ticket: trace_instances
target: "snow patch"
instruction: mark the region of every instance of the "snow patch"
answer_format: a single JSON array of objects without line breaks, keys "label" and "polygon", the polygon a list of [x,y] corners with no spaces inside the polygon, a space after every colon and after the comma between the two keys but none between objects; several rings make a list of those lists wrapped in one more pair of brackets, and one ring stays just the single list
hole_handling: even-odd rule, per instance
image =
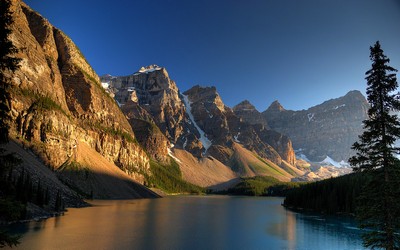
[{"label": "snow patch", "polygon": [[240,134],[240,132],[237,132],[239,133],[235,136],[234,137],[234,141],[240,143],[240,140],[239,142],[238,138]]},{"label": "snow patch", "polygon": [[345,104],[341,104],[343,105],[335,106],[333,109],[337,110],[339,108],[344,107],[347,105]]},{"label": "snow patch", "polygon": [[346,162],[343,160],[340,162],[338,163],[343,167],[350,167],[350,164]]},{"label": "snow patch", "polygon": [[183,148],[184,150],[187,144],[187,138],[186,136],[185,141],[183,145]]},{"label": "snow patch", "polygon": [[305,154],[299,153],[295,155],[297,156],[296,157],[305,161],[310,162],[311,162],[307,157]]},{"label": "snow patch", "polygon": [[307,114],[307,116],[310,123],[312,119],[313,119],[315,114],[314,113],[311,113]]},{"label": "snow patch", "polygon": [[337,162],[328,156],[326,156],[326,158],[321,162],[319,162],[320,164],[333,166],[339,168],[346,168],[350,167],[350,164],[342,160],[341,162]]},{"label": "snow patch", "polygon": [[102,82],[101,84],[104,89],[108,89],[109,87],[109,82]]},{"label": "snow patch", "polygon": [[163,69],[157,65],[151,65],[146,67],[141,67],[138,72],[139,73],[146,73],[146,74],[159,70]]},{"label": "snow patch", "polygon": [[318,163],[326,165],[331,165],[337,167],[341,167],[339,163],[335,161],[331,158],[329,156],[325,156],[327,157],[321,162]]},{"label": "snow patch", "polygon": [[115,99],[116,102],[119,107],[122,107],[124,104],[119,103],[118,100]]},{"label": "snow patch", "polygon": [[191,112],[191,103],[188,98],[188,96],[182,94],[184,103],[186,107],[186,112],[188,115],[193,124],[199,132],[200,136],[199,140],[201,141],[206,151],[208,150],[212,143],[211,142],[206,136],[204,132],[196,123],[192,113]]},{"label": "snow patch", "polygon": [[173,159],[179,163],[182,163],[178,158],[174,156],[171,149],[174,147],[174,144],[171,144],[171,147],[167,149],[168,151],[168,155],[172,157]]},{"label": "snow patch", "polygon": [[208,113],[209,118],[213,118],[213,115],[209,112],[210,111],[206,109],[207,115]]}]

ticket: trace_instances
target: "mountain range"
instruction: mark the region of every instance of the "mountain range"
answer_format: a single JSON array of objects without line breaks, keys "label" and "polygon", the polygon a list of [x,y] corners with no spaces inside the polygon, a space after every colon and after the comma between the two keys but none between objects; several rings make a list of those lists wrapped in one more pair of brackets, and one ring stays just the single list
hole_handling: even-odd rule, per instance
[{"label": "mountain range", "polygon": [[60,189],[68,207],[76,204],[80,197],[109,198],[129,198],[158,197],[154,182],[158,175],[154,166],[162,166],[166,176],[175,171],[178,180],[206,188],[222,189],[234,184],[240,177],[271,176],[282,181],[315,180],[350,172],[350,168],[342,167],[352,153],[351,147],[362,130],[362,122],[367,116],[368,103],[359,91],[351,91],[344,96],[301,111],[285,110],[277,100],[266,110],[260,113],[247,99],[232,108],[225,105],[216,88],[212,86],[195,86],[183,92],[170,77],[166,68],[155,65],[143,67],[131,75],[121,76],[106,75],[99,77],[70,38],[21,1],[13,0],[13,11],[12,42],[19,50],[17,57],[22,59],[20,68],[13,76],[11,137],[13,141],[8,148],[24,160],[20,167],[14,169],[15,174],[30,173],[33,181],[52,188],[54,194]]}]

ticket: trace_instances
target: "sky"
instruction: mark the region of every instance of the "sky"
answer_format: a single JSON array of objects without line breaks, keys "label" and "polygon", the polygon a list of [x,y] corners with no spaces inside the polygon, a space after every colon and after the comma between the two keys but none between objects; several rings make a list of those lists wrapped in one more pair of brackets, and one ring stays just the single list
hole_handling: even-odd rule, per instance
[{"label": "sky", "polygon": [[385,53],[391,60],[390,65],[400,70],[400,0],[229,0],[78,0],[61,1],[53,0],[25,0],[28,5],[50,21],[53,25],[62,30],[75,42],[98,75],[108,74],[119,76],[131,75],[143,66],[154,64],[165,67],[182,92],[198,84],[202,86],[215,86],[225,104],[232,107],[247,98],[259,111],[263,111],[276,99],[287,109],[297,110],[306,109],[327,100],[345,95],[349,90],[359,90],[365,93],[366,86],[365,73],[371,66],[369,47],[379,40]]}]

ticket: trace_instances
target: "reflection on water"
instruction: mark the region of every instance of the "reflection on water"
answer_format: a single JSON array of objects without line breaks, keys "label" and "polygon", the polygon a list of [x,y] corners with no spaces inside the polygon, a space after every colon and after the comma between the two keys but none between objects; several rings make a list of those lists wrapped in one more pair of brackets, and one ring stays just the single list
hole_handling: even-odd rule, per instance
[{"label": "reflection on water", "polygon": [[351,219],[344,220],[333,217],[324,217],[294,213],[282,208],[282,198],[247,197],[210,196],[179,196],[153,200],[108,201],[94,201],[94,207],[71,209],[63,216],[42,221],[13,226],[12,231],[23,233],[22,244],[16,249],[362,249],[359,231]]}]

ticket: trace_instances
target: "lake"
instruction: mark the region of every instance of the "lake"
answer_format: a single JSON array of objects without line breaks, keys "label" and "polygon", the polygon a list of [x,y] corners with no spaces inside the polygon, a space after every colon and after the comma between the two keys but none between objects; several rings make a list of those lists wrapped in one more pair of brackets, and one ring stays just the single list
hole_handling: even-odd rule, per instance
[{"label": "lake", "polygon": [[22,242],[16,249],[42,250],[47,249],[197,249],[321,249],[327,250],[332,249],[363,249],[361,239],[360,232],[351,218],[328,217],[313,215],[304,215],[287,210],[281,206],[283,198],[261,197],[201,196],[173,196],[159,199],[104,201],[91,201],[94,206],[85,208],[70,209],[62,216],[40,221],[23,224],[13,225],[12,230],[23,234]]}]

